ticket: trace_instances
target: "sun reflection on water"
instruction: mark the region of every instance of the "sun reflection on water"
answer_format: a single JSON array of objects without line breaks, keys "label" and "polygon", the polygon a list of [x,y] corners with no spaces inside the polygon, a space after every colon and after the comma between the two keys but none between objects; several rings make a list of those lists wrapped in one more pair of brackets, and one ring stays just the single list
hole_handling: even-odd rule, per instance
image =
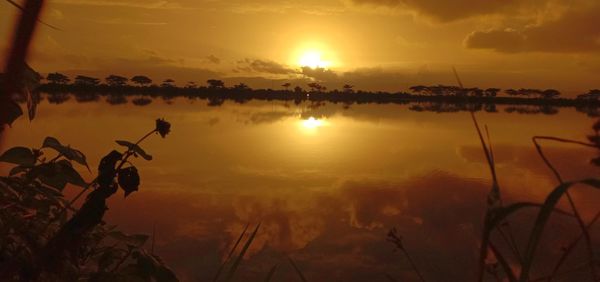
[{"label": "sun reflection on water", "polygon": [[324,125],[324,121],[319,119],[317,119],[311,116],[307,119],[302,121],[303,128],[304,127],[308,129],[315,129],[320,127]]}]

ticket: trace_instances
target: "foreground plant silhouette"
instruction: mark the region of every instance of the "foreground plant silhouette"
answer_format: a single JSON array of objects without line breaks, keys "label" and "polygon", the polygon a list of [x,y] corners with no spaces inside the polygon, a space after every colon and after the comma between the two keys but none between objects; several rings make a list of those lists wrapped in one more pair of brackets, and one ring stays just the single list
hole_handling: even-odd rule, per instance
[{"label": "foreground plant silhouette", "polygon": [[[106,200],[117,192],[120,186],[126,196],[139,189],[140,181],[137,169],[130,161],[131,157],[141,157],[147,160],[153,159],[139,145],[152,134],[159,134],[164,138],[170,131],[170,123],[158,118],[155,128],[136,142],[116,141],[120,145],[126,147],[124,153],[114,150],[101,159],[98,169],[98,176],[90,183],[86,183],[73,166],[75,162],[89,169],[85,155],[76,149],[63,145],[54,137],[47,137],[40,148],[15,147],[0,155],[0,162],[15,164],[7,177],[0,177],[0,237],[5,239],[0,242],[0,281],[13,280],[30,281],[34,280],[69,281],[81,280],[100,281],[177,281],[175,275],[162,262],[159,257],[145,251],[143,247],[148,235],[127,235],[104,223],[103,217],[107,209]],[[64,199],[62,192],[68,183],[84,189],[70,202]],[[74,209],[71,204],[88,190],[92,190],[79,210]],[[54,158],[46,157],[52,151],[56,152]]]}]

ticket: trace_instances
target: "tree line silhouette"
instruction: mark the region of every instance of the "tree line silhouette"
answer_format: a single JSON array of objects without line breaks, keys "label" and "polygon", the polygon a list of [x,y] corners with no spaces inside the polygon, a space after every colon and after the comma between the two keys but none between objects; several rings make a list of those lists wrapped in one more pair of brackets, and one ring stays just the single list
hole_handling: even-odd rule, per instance
[{"label": "tree line silhouette", "polygon": [[[308,82],[304,88],[297,84],[293,89],[291,83],[287,82],[281,85],[282,89],[253,89],[245,83],[239,83],[227,88],[223,80],[215,79],[208,79],[203,87],[192,81],[188,81],[183,87],[177,86],[173,79],[166,79],[160,82],[153,81],[150,77],[143,75],[136,75],[130,78],[112,74],[104,78],[103,82],[98,78],[81,75],[77,75],[72,79],[61,73],[56,72],[46,75],[47,84],[41,84],[40,91],[51,93],[62,92],[70,92],[80,96],[86,93],[108,93],[111,102],[117,104],[127,102],[121,96],[142,94],[141,95],[161,96],[166,99],[177,96],[185,96],[209,99],[209,105],[218,106],[226,100],[233,100],[237,102],[245,102],[252,99],[265,100],[293,100],[297,103],[307,100],[352,103],[387,103],[418,102],[439,102],[459,104],[464,103],[472,103],[522,105],[540,105],[590,107],[595,108],[600,105],[600,90],[594,89],[573,99],[562,97],[560,91],[553,89],[533,89],[523,88],[519,89],[479,88],[464,88],[456,86],[439,85],[427,86],[421,85],[409,87],[410,92],[395,92],[371,91],[355,90],[353,85],[347,84],[343,85],[341,90],[336,89],[330,90],[320,82]],[[134,98],[134,105],[147,105],[152,101],[147,98]],[[77,99],[92,99],[94,95]],[[544,110],[539,112],[549,112]]]}]

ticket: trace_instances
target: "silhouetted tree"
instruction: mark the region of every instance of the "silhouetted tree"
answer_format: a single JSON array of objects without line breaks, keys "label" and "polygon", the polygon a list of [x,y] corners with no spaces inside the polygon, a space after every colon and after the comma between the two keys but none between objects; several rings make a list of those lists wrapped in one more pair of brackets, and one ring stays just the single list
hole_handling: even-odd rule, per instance
[{"label": "silhouetted tree", "polygon": [[409,88],[412,92],[417,94],[421,94],[427,90],[428,90],[428,87],[426,86],[419,85],[417,86],[413,86]]},{"label": "silhouetted tree", "polygon": [[185,87],[185,88],[192,89],[197,88],[197,86],[196,82],[192,81],[188,81],[188,82]]},{"label": "silhouetted tree", "polygon": [[323,90],[323,86],[318,83],[314,82],[310,83],[308,83],[307,86],[309,86],[313,92],[321,92]]},{"label": "silhouetted tree", "polygon": [[545,99],[550,99],[559,97],[561,93],[557,90],[553,89],[547,89],[540,93],[540,96]]},{"label": "silhouetted tree", "polygon": [[70,82],[70,80],[67,76],[57,72],[53,73],[49,73],[46,78],[51,84],[58,84],[62,85],[66,84]]},{"label": "silhouetted tree", "polygon": [[234,85],[233,89],[239,91],[246,91],[251,90],[249,86],[243,83],[238,83],[240,84]]},{"label": "silhouetted tree", "polygon": [[106,102],[112,105],[126,104],[127,102],[127,100],[125,96],[123,95],[110,95],[106,98]]},{"label": "silhouetted tree", "polygon": [[294,89],[294,93],[295,93],[299,94],[303,92],[303,90],[300,86],[296,86]]},{"label": "silhouetted tree", "polygon": [[600,89],[593,89],[584,94],[579,95],[578,94],[577,99],[585,99],[598,100],[600,97]]},{"label": "silhouetted tree", "polygon": [[484,91],[485,96],[490,97],[496,97],[498,93],[501,89],[495,88],[489,88]]},{"label": "silhouetted tree", "polygon": [[124,77],[116,75],[110,75],[104,79],[109,86],[125,86],[128,80],[126,77]]},{"label": "silhouetted tree", "polygon": [[354,86],[349,84],[344,84],[343,87],[343,92],[346,93],[352,93],[354,92],[353,89]]},{"label": "silhouetted tree", "polygon": [[75,83],[76,85],[91,86],[95,86],[99,84],[100,83],[99,79],[91,77],[79,75],[75,77]]},{"label": "silhouetted tree", "polygon": [[206,81],[208,82],[207,83],[209,88],[224,88],[225,86],[224,82],[221,80],[214,79],[210,79]]},{"label": "silhouetted tree", "polygon": [[471,93],[472,96],[479,97],[483,97],[484,95],[484,90],[477,88],[472,88],[468,89],[468,92]]},{"label": "silhouetted tree", "polygon": [[167,79],[162,82],[161,87],[169,88],[170,87],[175,87],[174,83],[176,82],[172,79]]},{"label": "silhouetted tree", "polygon": [[132,100],[132,103],[137,106],[145,106],[153,102],[152,101],[152,100],[148,98],[143,97],[139,97]]},{"label": "silhouetted tree", "polygon": [[130,80],[134,83],[140,86],[143,86],[148,85],[152,83],[152,80],[146,76],[140,75],[139,75],[132,77]]},{"label": "silhouetted tree", "polygon": [[282,87],[284,87],[287,92],[288,90],[291,85],[291,83],[287,82],[283,84]]},{"label": "silhouetted tree", "polygon": [[517,96],[519,95],[519,91],[512,89],[509,89],[505,90],[505,93],[510,96]]}]

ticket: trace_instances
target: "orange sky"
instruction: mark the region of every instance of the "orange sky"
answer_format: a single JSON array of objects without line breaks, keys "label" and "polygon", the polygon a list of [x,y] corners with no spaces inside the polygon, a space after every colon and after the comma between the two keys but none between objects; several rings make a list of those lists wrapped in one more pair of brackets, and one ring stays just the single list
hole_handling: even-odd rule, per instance
[{"label": "orange sky", "polygon": [[[599,87],[597,78],[600,73],[600,4],[597,0],[516,0],[494,1],[472,0],[439,1],[429,0],[321,0],[287,1],[245,0],[218,1],[198,0],[163,1],[123,0],[48,0],[42,19],[63,29],[59,31],[43,26],[39,28],[30,62],[33,67],[43,73],[53,71],[102,77],[112,73],[124,75],[146,74],[157,80],[172,78],[182,85],[191,80],[203,84],[207,78],[222,78],[228,83],[245,82],[254,88],[267,87],[277,88],[285,81],[304,85],[310,79],[321,81],[332,90],[350,82],[360,89],[398,91],[416,84],[454,84],[451,68],[456,67],[467,85],[485,87],[523,87],[556,88],[572,94]],[[0,38],[9,39],[17,10],[5,1],[0,1]],[[307,54],[319,57],[329,71],[301,70],[301,61]],[[1,40],[0,48],[5,51],[8,40]]]}]

